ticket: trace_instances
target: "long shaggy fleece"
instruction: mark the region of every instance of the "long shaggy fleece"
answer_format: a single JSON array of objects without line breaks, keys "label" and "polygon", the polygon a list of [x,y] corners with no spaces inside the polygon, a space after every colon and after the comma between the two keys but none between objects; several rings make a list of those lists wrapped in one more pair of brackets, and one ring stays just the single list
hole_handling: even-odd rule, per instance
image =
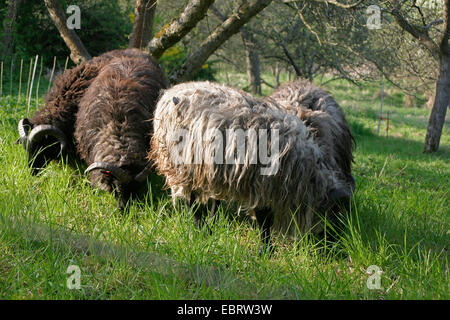
[{"label": "long shaggy fleece", "polygon": [[[157,104],[154,121],[154,134],[151,140],[152,149],[149,157],[153,160],[159,173],[164,176],[174,198],[183,197],[189,199],[190,194],[195,194],[205,203],[209,198],[233,201],[247,208],[271,208],[274,214],[274,224],[273,229],[293,235],[310,230],[317,232],[322,231],[321,220],[314,212],[322,211],[330,206],[328,195],[332,189],[349,188],[327,164],[325,155],[304,123],[294,114],[288,112],[274,101],[261,101],[242,91],[209,82],[191,82],[177,85],[165,91]],[[261,168],[266,167],[259,162],[255,164],[250,161],[253,150],[247,147],[244,164],[236,162],[223,164],[213,163],[190,164],[174,158],[182,146],[183,159],[191,161],[194,157],[194,150],[199,150],[204,158],[213,155],[212,140],[203,138],[208,129],[219,130],[225,138],[227,129],[244,129],[266,130],[279,129],[279,168],[274,175],[261,175]],[[225,142],[226,148],[224,153],[229,155],[234,153],[234,145]],[[181,143],[178,133],[181,128],[189,133]],[[270,150],[270,137],[266,146],[258,145]]]},{"label": "long shaggy fleece", "polygon": [[[166,84],[164,75],[158,64],[146,54],[140,53],[131,55],[124,55],[111,59],[100,71],[98,75],[91,83],[79,103],[79,109],[76,115],[75,136],[77,152],[88,165],[97,162],[106,162],[121,168],[133,176],[141,171],[146,165],[146,159],[149,148],[153,113],[160,90],[166,88]],[[112,191],[111,177],[99,170],[90,172],[90,180],[99,187],[108,191]]]},{"label": "long shaggy fleece", "polygon": [[[136,49],[127,49],[125,50],[114,50],[103,54],[66,71],[55,79],[55,81],[50,91],[45,98],[45,105],[36,112],[31,119],[31,123],[35,126],[43,124],[49,124],[55,126],[64,132],[71,144],[75,128],[76,113],[78,112],[79,104],[87,89],[98,75],[101,70],[114,58],[125,57],[143,59],[150,65],[157,65],[156,61],[146,54]],[[167,86],[167,80],[163,80],[166,82],[165,87]]]},{"label": "long shaggy fleece", "polygon": [[332,166],[337,165],[349,176],[351,173],[351,167],[353,160],[354,139],[349,126],[347,122],[343,111],[334,99],[331,94],[307,81],[297,81],[282,85],[269,96],[266,100],[274,100],[290,112],[297,113],[298,117],[303,120],[305,124],[311,131],[324,153],[328,157],[327,162]]}]

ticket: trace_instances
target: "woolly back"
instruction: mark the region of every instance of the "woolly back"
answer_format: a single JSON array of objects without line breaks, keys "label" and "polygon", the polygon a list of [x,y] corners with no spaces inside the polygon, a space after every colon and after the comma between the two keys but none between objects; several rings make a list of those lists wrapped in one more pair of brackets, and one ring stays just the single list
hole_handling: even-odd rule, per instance
[{"label": "woolly back", "polygon": [[[128,49],[124,50],[116,50],[110,51],[67,70],[56,78],[50,91],[45,97],[45,105],[35,112],[31,120],[33,125],[48,124],[55,126],[64,132],[71,142],[74,134],[76,117],[79,107],[80,101],[93,81],[104,67],[109,64],[112,59],[123,57],[134,58],[144,61],[148,65],[157,66],[157,62],[153,58],[139,50],[135,49]],[[159,86],[166,89],[168,82],[164,74],[159,70],[156,77],[152,80],[161,82]]]},{"label": "woolly back", "polygon": [[[209,82],[191,82],[177,85],[164,91],[156,107],[154,122],[154,132],[151,142],[152,147],[149,157],[155,164],[159,173],[165,177],[167,186],[171,188],[174,196],[188,197],[193,192],[205,201],[210,198],[235,201],[239,204],[249,208],[262,207],[270,207],[277,211],[288,210],[294,211],[303,203],[318,207],[320,202],[327,197],[327,193],[336,183],[333,172],[324,164],[322,152],[301,120],[272,101],[259,100],[240,90]],[[247,146],[270,150],[276,138],[273,130],[277,130],[278,139],[278,151],[275,156],[279,164],[277,169],[270,174],[262,174],[262,170],[270,165],[260,163],[260,158],[255,163],[254,157],[259,151]],[[268,136],[267,140],[261,140],[257,135],[247,135],[245,143],[246,147],[244,156],[239,159],[236,155],[237,139],[227,137],[227,130],[240,130],[247,132],[252,130],[266,132]],[[222,164],[215,161],[194,161],[197,155],[203,160],[216,158],[217,152],[216,136],[207,135],[210,131],[219,132],[223,139]]]},{"label": "woolly back", "polygon": [[313,132],[322,148],[327,149],[324,153],[328,155],[328,162],[332,165],[336,164],[345,172],[350,174],[353,160],[354,139],[342,109],[329,93],[307,81],[297,81],[283,84],[269,96],[267,100],[273,99],[289,111],[297,114]]},{"label": "woolly back", "polygon": [[160,90],[166,87],[166,81],[163,73],[156,61],[147,55],[136,50],[132,50],[132,54],[124,55],[112,59],[103,67],[98,75],[92,82],[79,104],[79,110],[77,114],[75,136],[77,150],[80,155],[88,164],[104,161],[126,169],[135,174],[141,171],[146,163],[146,154],[148,149],[152,127],[151,121],[156,103]]}]

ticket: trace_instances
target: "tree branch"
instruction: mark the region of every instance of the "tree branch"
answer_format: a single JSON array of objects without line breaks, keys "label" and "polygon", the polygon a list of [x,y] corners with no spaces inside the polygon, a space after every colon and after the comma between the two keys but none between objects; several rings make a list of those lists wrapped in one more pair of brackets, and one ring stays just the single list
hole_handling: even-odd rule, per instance
[{"label": "tree branch", "polygon": [[261,77],[261,82],[269,87],[273,89],[275,89],[275,87],[276,86],[272,85],[266,81],[262,78]]},{"label": "tree branch", "polygon": [[155,58],[161,57],[165,50],[177,43],[179,41],[196,26],[198,22],[204,18],[209,7],[215,0],[190,0],[181,14],[175,19],[161,28],[161,29],[148,44],[147,49]]},{"label": "tree branch", "polygon": [[[313,1],[320,2],[334,5],[341,8],[348,9],[354,8],[356,7],[363,2],[363,0],[359,0],[352,4],[343,4],[336,0],[315,0]],[[282,0],[282,2],[286,4],[289,3],[295,2],[299,2],[301,0]]]},{"label": "tree branch", "polygon": [[135,8],[135,15],[134,19],[133,30],[130,36],[129,45],[130,48],[141,48],[147,46],[151,36],[153,26],[154,16],[156,9],[157,0],[137,0]]},{"label": "tree branch", "polygon": [[433,21],[432,21],[425,26],[425,28],[428,32],[430,28],[435,25],[439,25],[445,22],[444,21],[443,19],[438,19]]},{"label": "tree branch", "polygon": [[396,21],[399,26],[404,30],[410,34],[426,47],[431,53],[436,60],[439,60],[439,48],[437,44],[431,39],[426,30],[424,31],[417,27],[409,23],[403,16],[397,6],[389,11]]},{"label": "tree branch", "polygon": [[283,50],[283,52],[287,58],[290,64],[291,64],[295,71],[297,76],[301,77],[302,75],[302,73],[300,69],[296,63],[295,63],[294,59],[289,52],[285,44],[281,43],[280,44]]},{"label": "tree branch", "polygon": [[66,17],[64,12],[58,0],[44,0],[46,6],[49,12],[51,18],[59,31],[61,36],[71,52],[70,56],[73,62],[77,64],[85,61],[91,59],[91,57],[84,45],[80,39],[77,35],[74,30],[69,29],[66,24]]},{"label": "tree branch", "polygon": [[237,33],[244,24],[270,4],[273,0],[254,0],[243,2],[240,6],[236,8],[230,16],[221,24],[202,42],[197,50],[187,58],[185,62],[180,69],[173,73],[170,77],[171,83],[179,83],[191,79],[201,68],[211,54],[233,35]]}]

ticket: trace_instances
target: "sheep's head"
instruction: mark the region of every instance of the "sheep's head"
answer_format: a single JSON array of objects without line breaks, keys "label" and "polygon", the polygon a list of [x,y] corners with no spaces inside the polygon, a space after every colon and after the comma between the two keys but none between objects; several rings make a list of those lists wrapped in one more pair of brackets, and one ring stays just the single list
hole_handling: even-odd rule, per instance
[{"label": "sheep's head", "polygon": [[331,189],[328,193],[328,197],[324,202],[321,207],[321,212],[326,218],[329,225],[326,229],[327,231],[327,238],[336,239],[336,235],[342,232],[344,228],[344,224],[346,216],[350,213],[352,197],[353,193],[355,189],[355,181],[352,175],[348,174],[346,182],[338,187]]},{"label": "sheep's head", "polygon": [[141,171],[137,174],[132,174],[136,167],[128,166],[122,166],[122,167],[106,162],[94,162],[85,170],[85,174],[89,173],[89,180],[93,186],[105,191],[114,193],[119,202],[119,207],[122,211],[125,208],[127,203],[138,190],[146,180],[151,170],[151,165],[150,163]]},{"label": "sheep's head", "polygon": [[52,125],[39,125],[35,126],[26,118],[19,120],[18,129],[20,137],[16,142],[16,144],[21,143],[28,154],[28,161],[29,165],[32,169],[32,174],[37,174],[41,168],[45,166],[48,161],[55,159],[66,154],[68,142],[64,133],[58,128]]}]

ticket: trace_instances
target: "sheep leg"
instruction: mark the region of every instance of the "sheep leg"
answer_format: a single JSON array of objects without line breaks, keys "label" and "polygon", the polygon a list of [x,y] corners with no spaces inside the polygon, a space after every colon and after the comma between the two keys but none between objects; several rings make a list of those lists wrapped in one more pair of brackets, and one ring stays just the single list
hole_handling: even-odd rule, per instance
[{"label": "sheep leg", "polygon": [[271,228],[273,224],[274,220],[273,213],[270,208],[262,208],[258,209],[255,209],[256,220],[261,231],[261,237],[263,244],[260,248],[260,256],[266,251],[271,255],[273,249],[272,245],[271,236]]},{"label": "sheep leg", "polygon": [[209,217],[209,221],[210,221],[214,222],[216,218],[216,212],[220,204],[220,200],[212,199],[212,205],[210,211]]},{"label": "sheep leg", "polygon": [[[195,194],[191,194],[189,201],[188,201],[188,207],[190,209],[193,208],[194,213],[194,219],[196,227],[200,228],[201,227],[205,225],[205,221],[203,217],[207,215],[208,209],[207,209],[207,205],[197,201],[197,198]],[[193,208],[194,206],[197,203],[197,208]],[[209,230],[211,232],[211,230]],[[209,225],[208,228],[209,228]]]}]

